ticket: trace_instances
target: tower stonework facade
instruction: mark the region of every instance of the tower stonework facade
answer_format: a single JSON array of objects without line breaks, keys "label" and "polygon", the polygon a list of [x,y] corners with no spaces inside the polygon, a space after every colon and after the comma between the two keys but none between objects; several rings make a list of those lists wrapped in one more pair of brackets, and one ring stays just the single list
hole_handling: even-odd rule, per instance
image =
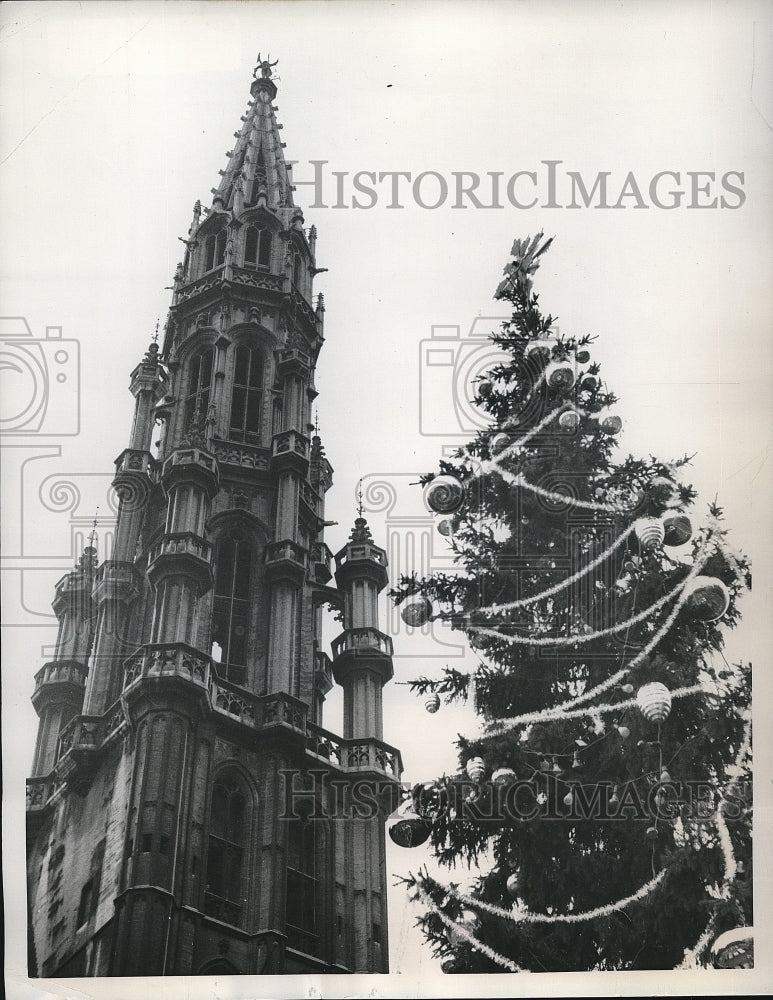
[{"label": "tower stonework facade", "polygon": [[[324,501],[333,473],[310,419],[315,366],[323,340],[323,295],[312,298],[316,236],[295,204],[273,104],[277,89],[266,61],[257,66],[248,108],[209,210],[195,206],[183,261],[177,268],[163,345],[152,344],[130,378],[136,408],[128,447],[116,459],[117,519],[113,552],[100,565],[92,547],[57,585],[54,606],[60,629],[54,658],[36,673],[33,700],[40,724],[27,794],[30,975],[46,977],[388,972],[384,819],[395,804],[401,769],[400,753],[382,741],[382,687],[392,676],[392,641],[379,630],[377,598],[387,581],[387,561],[360,515],[346,545],[333,557],[324,540]],[[322,728],[323,702],[335,682],[343,687],[344,733],[339,737]],[[328,655],[321,649],[324,609],[335,608],[344,627]]]}]

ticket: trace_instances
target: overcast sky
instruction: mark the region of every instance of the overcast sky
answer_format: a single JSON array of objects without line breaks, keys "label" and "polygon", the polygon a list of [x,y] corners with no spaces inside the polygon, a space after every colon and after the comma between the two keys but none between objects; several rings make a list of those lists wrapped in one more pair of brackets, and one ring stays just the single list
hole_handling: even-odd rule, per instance
[{"label": "overcast sky", "polygon": [[[755,661],[755,716],[763,715],[770,644],[770,440],[773,87],[770,9],[767,3],[169,3],[19,3],[0,7],[2,316],[25,316],[36,339],[51,325],[80,344],[80,362],[52,392],[47,422],[38,434],[5,439],[3,484],[5,660],[4,664],[5,858],[13,970],[23,962],[23,776],[29,772],[36,722],[29,700],[34,673],[49,655],[51,591],[99,504],[101,533],[112,461],[127,443],[133,409],[127,380],[169,304],[168,290],[197,197],[207,205],[245,110],[258,51],[278,59],[276,104],[306,221],[319,229],[317,290],[326,294],[326,339],[317,374],[320,431],[336,477],[327,503],[330,548],[342,546],[354,518],[356,481],[365,483],[368,513],[376,538],[389,547],[393,574],[442,566],[445,554],[410,483],[435,466],[443,448],[466,440],[452,408],[453,394],[488,355],[465,345],[474,320],[504,315],[492,298],[513,239],[542,229],[557,238],[538,275],[537,289],[563,334],[597,334],[593,351],[624,420],[623,451],[666,458],[697,454],[687,478],[699,489],[698,512],[718,496],[738,547],[754,555],[755,593],[744,602],[745,622],[727,641],[731,656]],[[392,684],[385,699],[385,740],[401,748],[407,781],[455,769],[454,737],[477,729],[472,709],[445,708],[431,717],[405,686]],[[403,974],[390,995],[431,994],[436,965],[423,950],[399,888],[390,898],[392,969]],[[397,631],[396,680],[470,659],[446,635],[412,636]],[[456,366],[430,370],[421,362],[433,327],[460,327]],[[758,726],[755,749],[759,796],[768,789],[770,728]],[[605,171],[608,209],[582,206],[579,184],[589,191]],[[425,854],[389,848],[388,872],[414,870]],[[595,993],[647,989],[645,978],[594,980]],[[586,980],[539,979],[540,992],[588,991]],[[496,976],[480,989],[514,996],[535,987]],[[478,200],[457,193],[458,173],[479,175]],[[332,696],[326,727],[340,732],[340,700]],[[758,927],[758,957],[772,952],[763,947],[770,920]],[[470,988],[445,977],[441,986],[448,995]],[[434,537],[423,566],[418,563],[422,537]],[[375,193],[366,197],[353,187],[357,173]],[[321,198],[315,193],[313,161],[320,161]],[[229,983],[219,996],[247,996]],[[770,825],[766,809],[756,811],[760,828]],[[80,423],[71,389],[79,381]],[[73,482],[80,497],[56,484]],[[758,889],[769,877],[759,864]],[[19,985],[19,996],[42,995]]]}]

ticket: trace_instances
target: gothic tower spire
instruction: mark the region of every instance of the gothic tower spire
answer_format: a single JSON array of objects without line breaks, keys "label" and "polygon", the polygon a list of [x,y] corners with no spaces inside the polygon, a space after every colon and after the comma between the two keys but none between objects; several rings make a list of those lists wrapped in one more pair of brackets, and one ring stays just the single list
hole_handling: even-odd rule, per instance
[{"label": "gothic tower spire", "polygon": [[[400,753],[383,742],[381,688],[392,677],[391,641],[378,630],[377,595],[386,583],[386,559],[360,515],[347,545],[336,555],[335,586],[325,531],[325,495],[332,485],[332,469],[310,417],[325,314],[322,295],[313,298],[317,236],[295,204],[275,113],[274,62],[259,58],[250,90],[251,100],[209,209],[196,202],[174,283],[162,347],[154,340],[129,378],[135,414],[127,447],[116,460],[117,520],[113,553],[97,567],[93,551],[56,586],[60,636],[55,658],[37,673],[34,703],[41,719],[32,776],[28,781],[29,891],[34,954],[43,976],[174,975],[297,972],[387,972],[384,822],[394,803],[401,770]],[[335,679],[344,689],[345,718],[342,738],[321,727],[324,701]],[[341,794],[365,780],[377,808],[368,819],[342,811]],[[328,657],[322,639],[325,608],[341,612],[345,628]]]}]

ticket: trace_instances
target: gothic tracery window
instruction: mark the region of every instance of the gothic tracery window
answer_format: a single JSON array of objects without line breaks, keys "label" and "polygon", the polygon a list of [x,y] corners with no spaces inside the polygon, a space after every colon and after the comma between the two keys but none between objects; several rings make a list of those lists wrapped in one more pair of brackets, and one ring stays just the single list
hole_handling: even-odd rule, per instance
[{"label": "gothic tracery window", "polygon": [[243,923],[245,896],[245,863],[249,839],[249,792],[239,774],[229,770],[219,776],[213,786],[210,815],[206,881],[205,912],[229,924],[238,925]]},{"label": "gothic tracery window", "polygon": [[204,271],[208,271],[224,263],[227,238],[226,229],[222,229],[217,233],[208,235],[204,243],[205,253],[204,255],[205,263]]},{"label": "gothic tracery window", "polygon": [[258,268],[262,270],[268,270],[270,266],[272,239],[271,231],[264,229],[260,229],[256,226],[252,225],[247,228],[245,238],[245,253],[244,258],[245,266]]},{"label": "gothic tracery window", "polygon": [[216,564],[211,635],[213,659],[217,662],[219,676],[236,684],[244,684],[246,677],[249,613],[250,578],[252,565],[252,548],[248,540],[238,532],[234,532],[229,536],[222,539],[219,544]]},{"label": "gothic tracery window", "polygon": [[263,361],[260,351],[245,344],[240,344],[236,350],[230,421],[230,437],[242,441],[255,441],[259,438],[262,399]]},{"label": "gothic tracery window", "polygon": [[205,347],[194,354],[189,363],[189,372],[184,412],[185,430],[189,427],[198,407],[203,420],[206,416],[208,411],[212,381],[214,351],[212,347]]},{"label": "gothic tracery window", "polygon": [[316,863],[317,831],[314,819],[303,817],[288,822],[287,862],[286,922],[289,941],[305,951],[312,952],[316,950],[317,934],[317,902],[318,876]]}]

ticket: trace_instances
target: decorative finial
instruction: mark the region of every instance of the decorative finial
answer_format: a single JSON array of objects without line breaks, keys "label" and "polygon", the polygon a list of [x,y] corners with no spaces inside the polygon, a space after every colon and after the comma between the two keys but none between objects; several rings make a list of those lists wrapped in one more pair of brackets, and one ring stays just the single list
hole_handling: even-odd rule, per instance
[{"label": "decorative finial", "polygon": [[357,507],[358,519],[362,519],[363,515],[363,508],[364,510],[363,500],[362,479],[360,479],[358,483],[357,500]]},{"label": "decorative finial", "polygon": [[90,547],[93,549],[96,549],[95,542],[98,520],[98,516],[99,506],[98,504],[95,510],[95,514],[92,525],[92,529],[90,537]]},{"label": "decorative finial", "polygon": [[156,344],[158,343],[159,332],[160,316],[156,320],[155,330],[153,338],[153,343]]},{"label": "decorative finial", "polygon": [[278,64],[278,60],[270,63],[270,52],[267,59],[263,60],[261,55],[259,52],[257,59],[258,64],[253,73],[253,77],[257,79],[258,71],[259,69],[263,79],[270,79],[272,75],[271,69]]},{"label": "decorative finial", "polygon": [[314,426],[314,431],[315,437],[319,437],[319,420],[318,407],[315,411]]}]

